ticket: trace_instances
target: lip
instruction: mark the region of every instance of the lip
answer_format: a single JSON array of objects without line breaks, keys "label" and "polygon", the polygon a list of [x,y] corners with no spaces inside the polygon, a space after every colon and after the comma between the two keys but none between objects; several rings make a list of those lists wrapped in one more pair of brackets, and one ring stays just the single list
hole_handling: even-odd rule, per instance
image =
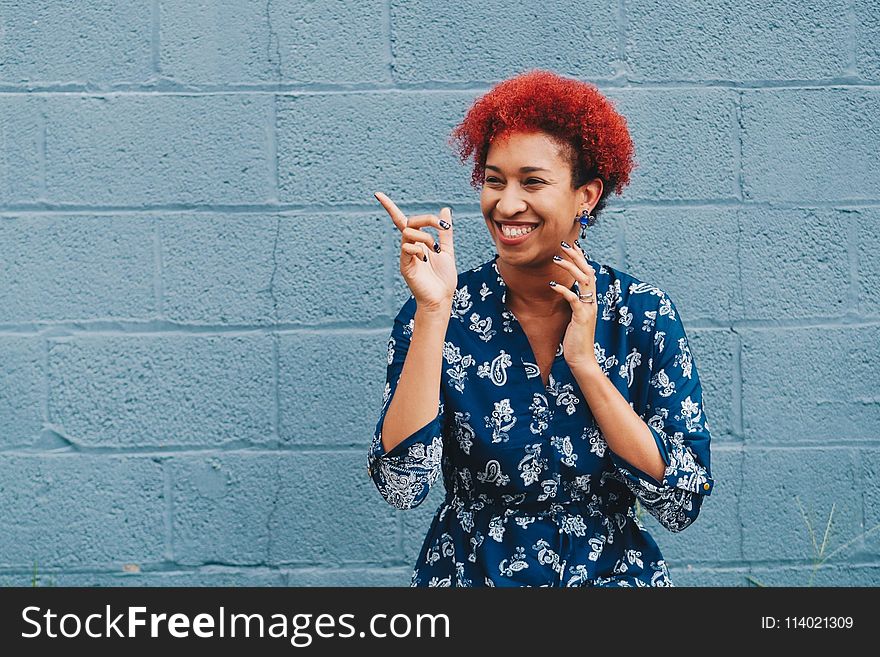
[{"label": "lip", "polygon": [[[540,228],[540,224],[524,222],[499,222],[495,222],[497,232],[501,243],[509,245],[517,245],[525,241]],[[509,238],[505,236],[499,224],[502,223],[505,225],[518,226],[534,226],[534,229],[524,235],[513,238]]]}]

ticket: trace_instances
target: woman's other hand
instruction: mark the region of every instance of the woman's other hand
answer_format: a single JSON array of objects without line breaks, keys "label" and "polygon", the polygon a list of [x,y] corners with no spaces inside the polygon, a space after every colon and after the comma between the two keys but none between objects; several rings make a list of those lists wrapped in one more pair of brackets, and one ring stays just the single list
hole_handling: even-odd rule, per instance
[{"label": "woman's other hand", "polygon": [[[457,286],[457,273],[454,256],[452,217],[450,208],[444,206],[439,215],[419,215],[407,217],[389,197],[378,191],[374,195],[388,213],[401,235],[400,270],[419,307],[428,311],[451,307],[452,298]],[[439,241],[435,240],[429,233],[422,229],[429,226],[438,229]]]},{"label": "woman's other hand", "polygon": [[577,288],[580,294],[585,296],[585,301],[581,301],[578,295],[562,285],[556,284],[550,286],[568,301],[572,310],[571,320],[566,330],[563,341],[564,358],[570,367],[598,367],[595,354],[595,332],[598,309],[595,271],[580,248],[563,242],[559,254],[554,257],[554,262],[561,268],[571,274],[577,283]]}]

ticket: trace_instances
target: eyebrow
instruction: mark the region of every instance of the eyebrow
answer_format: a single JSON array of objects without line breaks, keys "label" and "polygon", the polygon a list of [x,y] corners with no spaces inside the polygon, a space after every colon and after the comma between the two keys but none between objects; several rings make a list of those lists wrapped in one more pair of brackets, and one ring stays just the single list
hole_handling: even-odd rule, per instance
[{"label": "eyebrow", "polygon": [[[519,169],[520,173],[527,173],[540,171],[544,171],[550,173],[550,170],[544,168],[529,166],[524,166]],[[485,168],[501,173],[501,170],[497,167],[486,164]]]}]

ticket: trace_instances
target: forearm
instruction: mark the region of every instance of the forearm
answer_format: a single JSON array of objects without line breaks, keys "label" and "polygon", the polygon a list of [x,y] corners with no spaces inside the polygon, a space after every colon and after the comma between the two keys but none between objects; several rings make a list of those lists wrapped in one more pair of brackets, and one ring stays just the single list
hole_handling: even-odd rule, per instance
[{"label": "forearm", "polygon": [[662,481],[665,473],[665,463],[649,427],[637,414],[598,365],[572,367],[572,371],[609,448],[616,454],[632,465],[653,477],[658,481]]},{"label": "forearm", "polygon": [[432,310],[417,309],[414,315],[413,332],[399,380],[383,422],[382,431],[382,442],[385,452],[389,451],[437,416],[439,402],[443,348],[451,311],[451,305]]}]

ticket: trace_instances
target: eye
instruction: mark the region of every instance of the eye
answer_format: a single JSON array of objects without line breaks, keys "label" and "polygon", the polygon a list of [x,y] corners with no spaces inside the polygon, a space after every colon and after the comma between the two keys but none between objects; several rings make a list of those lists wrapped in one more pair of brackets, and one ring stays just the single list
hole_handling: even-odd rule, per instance
[{"label": "eye", "polygon": [[[530,178],[526,181],[526,185],[545,185],[545,182],[539,178]],[[492,183],[501,182],[494,176],[490,176],[484,181],[487,183]]]}]

